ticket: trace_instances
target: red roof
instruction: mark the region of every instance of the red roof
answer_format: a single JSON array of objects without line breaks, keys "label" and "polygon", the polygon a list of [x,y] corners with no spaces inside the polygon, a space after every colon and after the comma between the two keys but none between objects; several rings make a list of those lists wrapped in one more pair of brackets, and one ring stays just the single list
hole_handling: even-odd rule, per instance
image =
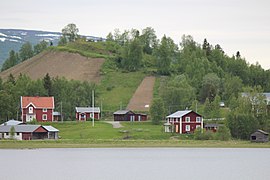
[{"label": "red roof", "polygon": [[41,108],[54,109],[54,97],[41,97],[35,96],[37,97],[21,97],[21,106],[22,108],[26,108],[31,104],[36,108]]}]

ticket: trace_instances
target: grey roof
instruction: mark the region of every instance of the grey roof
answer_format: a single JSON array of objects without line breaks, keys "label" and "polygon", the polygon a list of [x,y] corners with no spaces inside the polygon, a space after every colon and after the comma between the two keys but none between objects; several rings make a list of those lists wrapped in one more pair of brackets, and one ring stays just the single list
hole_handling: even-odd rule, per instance
[{"label": "grey roof", "polygon": [[208,128],[212,128],[219,127],[221,125],[217,124],[207,124],[203,127]]},{"label": "grey roof", "polygon": [[33,132],[42,125],[7,125],[5,126],[0,126],[0,132],[10,132],[11,127],[13,126],[15,128],[15,132]]},{"label": "grey roof", "polygon": [[[93,112],[93,108],[91,107],[75,107],[76,111],[76,112],[83,113],[89,112]],[[99,113],[100,113],[100,108],[98,107],[94,107],[94,112]]]},{"label": "grey roof", "polygon": [[53,112],[53,116],[61,116],[61,113],[59,112]]},{"label": "grey roof", "polygon": [[25,124],[21,121],[14,120],[10,120],[6,122],[0,125],[0,126],[9,125],[14,125]]},{"label": "grey roof", "polygon": [[128,113],[129,112],[133,112],[129,110],[119,110],[115,112],[112,114],[117,115],[123,115]]},{"label": "grey roof", "polygon": [[258,130],[255,132],[259,132],[265,135],[266,135],[270,134],[264,131],[259,129],[260,130]]},{"label": "grey roof", "polygon": [[187,110],[183,111],[178,111],[166,117],[167,118],[179,118],[193,111],[191,110]]},{"label": "grey roof", "polygon": [[60,131],[52,126],[43,126],[47,131],[52,132],[58,132]]}]

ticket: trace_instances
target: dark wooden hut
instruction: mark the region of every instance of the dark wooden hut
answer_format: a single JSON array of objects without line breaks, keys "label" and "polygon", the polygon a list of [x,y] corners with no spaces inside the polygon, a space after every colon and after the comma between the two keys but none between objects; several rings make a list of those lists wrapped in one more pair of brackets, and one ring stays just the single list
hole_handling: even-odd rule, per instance
[{"label": "dark wooden hut", "polygon": [[270,134],[262,130],[257,130],[257,131],[251,134],[250,137],[250,141],[253,142],[267,142],[269,141],[269,137],[267,136]]}]

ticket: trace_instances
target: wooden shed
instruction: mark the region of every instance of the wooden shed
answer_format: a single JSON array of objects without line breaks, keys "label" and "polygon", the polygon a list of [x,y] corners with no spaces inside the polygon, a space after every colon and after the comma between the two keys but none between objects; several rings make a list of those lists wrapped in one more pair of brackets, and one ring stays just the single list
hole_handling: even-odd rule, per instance
[{"label": "wooden shed", "polygon": [[270,134],[262,130],[257,130],[257,131],[250,135],[250,141],[253,142],[267,142],[269,141],[269,137],[267,136]]},{"label": "wooden shed", "polygon": [[119,110],[115,112],[114,113],[114,121],[146,121],[147,119],[147,115],[145,114],[139,113],[135,113],[130,110]]}]

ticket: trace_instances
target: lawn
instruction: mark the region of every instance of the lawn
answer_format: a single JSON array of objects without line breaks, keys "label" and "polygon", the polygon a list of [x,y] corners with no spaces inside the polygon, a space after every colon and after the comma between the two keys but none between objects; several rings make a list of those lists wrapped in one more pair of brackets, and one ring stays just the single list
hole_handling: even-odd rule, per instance
[{"label": "lawn", "polygon": [[[127,73],[120,70],[103,67],[102,69],[102,73],[104,74],[100,83],[98,86],[98,91],[100,95],[99,94],[98,101],[101,102],[102,100],[103,110],[104,111],[113,112],[121,108],[125,109],[137,88],[145,76],[146,76],[142,71],[132,72]],[[109,66],[110,60],[107,60],[104,64],[104,66]]]},{"label": "lawn", "polygon": [[151,122],[125,122],[121,124],[125,127],[117,129],[112,128],[112,125],[105,122],[96,121],[93,128],[91,122],[74,122],[54,123],[53,126],[60,130],[61,139],[57,140],[39,140],[25,141],[3,140],[0,141],[0,148],[82,148],[105,147],[176,147],[208,148],[270,148],[270,143],[252,143],[248,141],[234,140],[229,141],[207,140],[204,141],[200,140],[193,140],[193,135],[179,135],[168,133],[164,133],[162,125],[152,125]]}]

